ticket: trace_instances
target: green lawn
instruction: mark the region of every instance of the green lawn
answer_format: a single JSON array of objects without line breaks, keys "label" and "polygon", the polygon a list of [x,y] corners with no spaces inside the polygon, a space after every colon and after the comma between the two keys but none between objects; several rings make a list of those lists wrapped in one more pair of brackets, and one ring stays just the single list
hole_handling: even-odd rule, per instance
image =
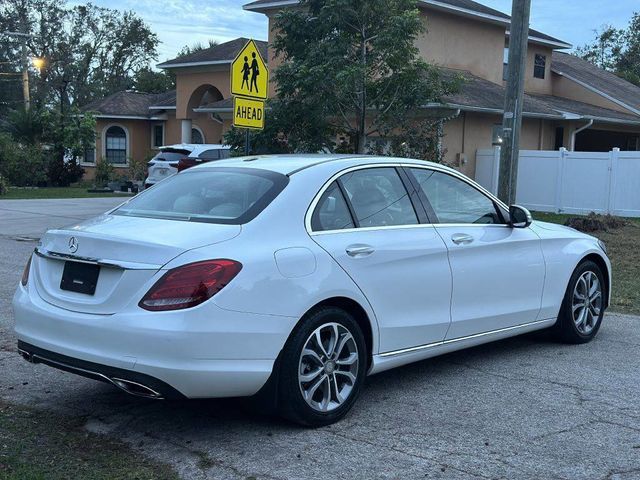
[{"label": "green lawn", "polygon": [[127,193],[102,193],[96,194],[87,192],[87,187],[73,186],[69,187],[57,187],[35,188],[10,188],[6,195],[0,196],[0,200],[11,199],[46,199],[81,198],[110,197],[127,197],[132,195]]},{"label": "green lawn", "polygon": [[80,417],[69,418],[12,405],[0,401],[0,480],[56,480],[61,479],[106,480],[145,480],[149,479],[168,480],[178,480],[178,475],[167,465],[156,463],[147,459],[124,444],[100,435],[89,433],[83,427],[84,419]]},{"label": "green lawn", "polygon": [[[613,285],[611,311],[632,314],[640,315],[640,219],[629,219],[629,225],[609,232],[600,232],[592,234],[605,242],[607,246],[609,256],[611,260],[613,269]],[[552,214],[533,212],[534,218],[542,221],[563,224],[570,215]]]}]

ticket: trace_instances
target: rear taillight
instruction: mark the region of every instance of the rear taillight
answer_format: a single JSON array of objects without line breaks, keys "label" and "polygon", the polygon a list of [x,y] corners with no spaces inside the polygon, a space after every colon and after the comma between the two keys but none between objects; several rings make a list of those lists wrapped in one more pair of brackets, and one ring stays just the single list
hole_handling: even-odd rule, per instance
[{"label": "rear taillight", "polygon": [[227,285],[242,269],[242,264],[233,260],[219,259],[192,263],[168,271],[149,291],[139,303],[141,308],[151,311],[164,311],[184,309],[193,307],[202,303],[209,299]]},{"label": "rear taillight", "polygon": [[196,160],[189,158],[183,158],[178,162],[177,166],[178,172],[180,172],[196,165],[197,164]]},{"label": "rear taillight", "polygon": [[24,286],[26,286],[28,282],[31,264],[32,258],[31,256],[25,266],[22,276],[21,283]]}]

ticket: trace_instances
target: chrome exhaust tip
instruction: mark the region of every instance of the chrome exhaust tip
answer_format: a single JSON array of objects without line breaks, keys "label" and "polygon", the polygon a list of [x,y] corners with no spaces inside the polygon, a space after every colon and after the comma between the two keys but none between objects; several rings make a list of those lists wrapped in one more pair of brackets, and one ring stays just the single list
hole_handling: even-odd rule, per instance
[{"label": "chrome exhaust tip", "polygon": [[162,394],[145,385],[135,382],[128,380],[113,377],[108,380],[114,385],[129,394],[140,397],[154,399],[163,399]]},{"label": "chrome exhaust tip", "polygon": [[31,363],[35,363],[35,361],[32,354],[26,351],[19,348],[18,351],[18,352],[23,358],[25,360]]}]

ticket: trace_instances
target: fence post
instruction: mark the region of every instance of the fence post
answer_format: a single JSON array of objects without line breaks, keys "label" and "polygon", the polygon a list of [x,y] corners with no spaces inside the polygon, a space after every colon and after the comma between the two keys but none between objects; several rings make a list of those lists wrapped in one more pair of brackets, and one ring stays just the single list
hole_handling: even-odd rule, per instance
[{"label": "fence post", "polygon": [[609,153],[608,178],[608,186],[607,209],[607,213],[613,215],[615,214],[615,194],[616,174],[618,167],[620,148],[616,147]]},{"label": "fence post", "polygon": [[568,150],[562,146],[559,151],[556,180],[556,190],[555,207],[556,213],[562,213],[562,196],[563,180],[564,172],[565,160],[568,154]]}]

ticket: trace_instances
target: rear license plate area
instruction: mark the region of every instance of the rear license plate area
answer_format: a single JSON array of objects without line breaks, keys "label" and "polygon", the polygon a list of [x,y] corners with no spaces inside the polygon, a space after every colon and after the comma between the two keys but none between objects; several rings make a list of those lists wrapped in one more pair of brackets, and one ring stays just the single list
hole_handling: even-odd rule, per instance
[{"label": "rear license plate area", "polygon": [[65,264],[60,285],[60,289],[94,296],[100,271],[100,266],[92,264],[83,263],[70,261],[66,261]]}]

